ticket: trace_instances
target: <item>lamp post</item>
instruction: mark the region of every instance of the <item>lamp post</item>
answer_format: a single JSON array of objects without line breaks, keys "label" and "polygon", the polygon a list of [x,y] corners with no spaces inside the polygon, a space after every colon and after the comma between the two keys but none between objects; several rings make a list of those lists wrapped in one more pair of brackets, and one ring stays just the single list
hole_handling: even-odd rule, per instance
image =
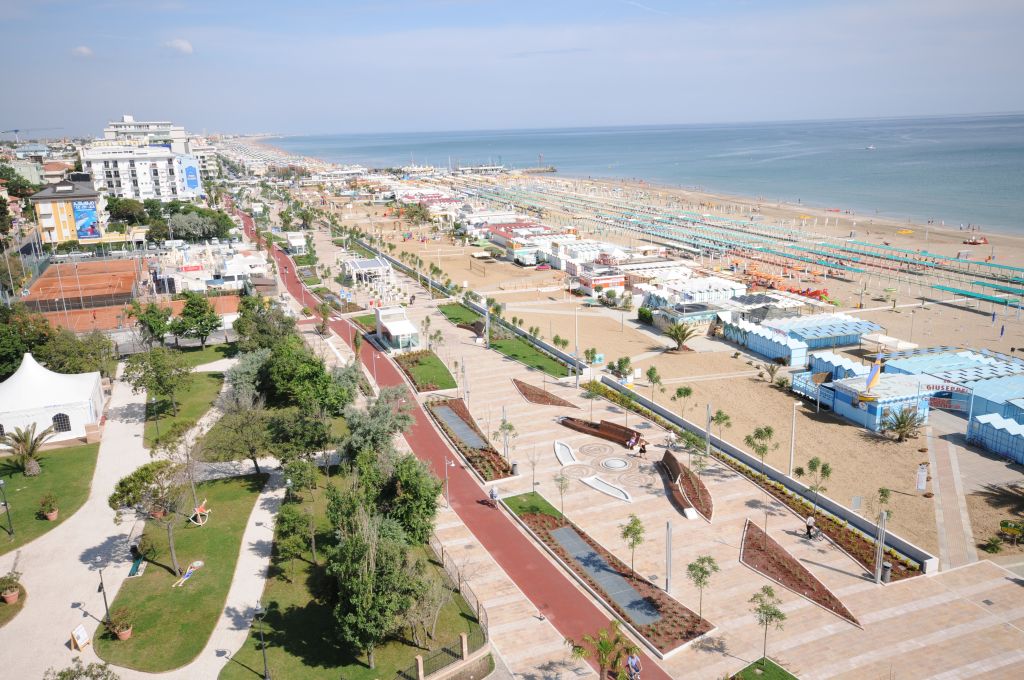
[{"label": "lamp post", "polygon": [[375,383],[379,385],[376,371],[376,353],[371,348],[372,366],[373,374]]},{"label": "lamp post", "polygon": [[795,451],[796,429],[796,423],[797,411],[800,405],[800,401],[794,401],[793,404],[792,425],[791,432],[791,441],[789,465],[789,476],[793,475]]},{"label": "lamp post", "polygon": [[911,321],[909,338],[908,342],[912,342],[913,338],[914,323],[916,314],[916,310],[911,310]]},{"label": "lamp post", "polygon": [[265,611],[262,607],[259,601],[257,601],[254,613],[254,621],[258,620],[260,625],[258,627],[260,639],[260,643],[263,659],[264,668],[263,677],[264,680],[271,680],[271,676],[269,670],[266,653],[266,648],[263,631],[262,621],[265,615]]},{"label": "lamp post", "polygon": [[574,359],[577,361],[574,363],[575,383],[575,387],[579,388],[579,373],[580,371],[578,362],[579,350],[578,312],[580,307],[576,306],[574,309],[575,343]]},{"label": "lamp post", "polygon": [[450,508],[449,485],[449,476],[448,469],[451,467],[455,467],[455,463],[446,457],[445,460],[445,471],[444,494],[446,503],[446,507]]},{"label": "lamp post", "polygon": [[100,580],[99,591],[103,596],[104,605],[105,609],[105,617],[104,622],[110,622],[109,607],[105,587],[103,579],[102,568],[99,568],[99,576]]},{"label": "lamp post", "polygon": [[9,505],[7,501],[5,489],[5,481],[0,478],[0,495],[2,495],[3,502],[6,513],[9,534],[12,541],[14,536],[14,532],[12,520],[11,518]]}]

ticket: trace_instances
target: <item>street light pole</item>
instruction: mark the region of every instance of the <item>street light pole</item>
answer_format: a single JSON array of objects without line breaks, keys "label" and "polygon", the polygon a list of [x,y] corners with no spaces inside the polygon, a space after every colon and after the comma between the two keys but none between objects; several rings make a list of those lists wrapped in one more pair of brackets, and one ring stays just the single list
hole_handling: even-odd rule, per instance
[{"label": "street light pole", "polygon": [[254,619],[259,620],[259,627],[260,643],[263,659],[264,668],[263,677],[264,680],[271,680],[271,676],[269,670],[266,653],[266,647],[263,632],[262,622],[265,612],[258,600],[254,612]]},{"label": "street light pole", "polygon": [[2,495],[3,502],[6,513],[9,534],[12,541],[14,536],[14,531],[9,505],[7,501],[5,489],[5,481],[0,478],[0,495]]},{"label": "street light pole", "polygon": [[103,579],[102,568],[100,568],[99,571],[100,582],[99,591],[102,593],[103,597],[105,612],[105,617],[104,622],[110,622],[109,607],[105,587]]},{"label": "street light pole", "polygon": [[800,402],[794,400],[793,407],[791,435],[791,443],[789,465],[789,476],[793,475],[795,451],[796,429],[796,420],[798,407],[800,406]]},{"label": "street light pole", "polygon": [[574,357],[576,361],[574,365],[575,381],[575,387],[579,388],[579,364],[578,360],[579,354],[579,343],[578,320],[578,312],[579,308],[577,305],[574,309],[575,339],[575,350]]},{"label": "street light pole", "polygon": [[446,507],[450,507],[449,484],[449,476],[448,469],[451,467],[455,467],[455,463],[446,457],[445,460],[445,479],[444,494],[446,503]]}]

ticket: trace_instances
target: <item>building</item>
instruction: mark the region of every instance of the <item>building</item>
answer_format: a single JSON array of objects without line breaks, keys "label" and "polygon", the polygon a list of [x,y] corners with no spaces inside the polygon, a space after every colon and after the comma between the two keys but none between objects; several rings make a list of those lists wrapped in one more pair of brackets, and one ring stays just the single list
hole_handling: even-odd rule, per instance
[{"label": "building", "polygon": [[188,154],[195,158],[199,166],[203,179],[209,179],[219,177],[220,173],[220,168],[216,148],[203,138],[194,137],[189,139],[187,144]]},{"label": "building", "polygon": [[127,141],[137,144],[152,146],[163,146],[176,154],[184,154],[188,152],[187,145],[187,137],[183,126],[177,126],[169,121],[136,121],[132,115],[123,115],[120,121],[110,121],[103,131],[104,139]]},{"label": "building", "polygon": [[78,374],[64,374],[53,372],[36,362],[31,354],[26,353],[17,371],[0,385],[0,434],[11,432],[16,427],[24,429],[34,424],[38,433],[52,426],[53,435],[50,441],[62,441],[82,437],[90,442],[99,441],[99,424],[103,415],[104,399],[101,375],[97,372]]},{"label": "building", "polygon": [[43,168],[42,164],[29,160],[15,160],[8,163],[16,173],[27,181],[33,184],[43,184]]},{"label": "building", "polygon": [[375,309],[377,337],[390,352],[402,352],[416,349],[419,345],[418,333],[415,325],[409,320],[404,307],[397,306],[393,307],[379,307]]},{"label": "building", "polygon": [[91,182],[80,182],[63,181],[50,185],[28,198],[34,208],[40,236],[43,243],[57,244],[76,240],[81,242],[98,241],[103,238],[108,220],[105,198],[94,188]]},{"label": "building", "polygon": [[92,145],[81,150],[83,171],[91,173],[96,189],[115,197],[139,200],[156,199],[166,202],[174,200],[192,201],[205,195],[198,162],[194,157],[176,153],[164,146]]},{"label": "building", "polygon": [[394,281],[393,271],[389,263],[382,257],[377,257],[364,259],[356,258],[345,260],[342,265],[345,276],[355,283],[384,284],[390,284]]},{"label": "building", "polygon": [[290,255],[305,255],[307,252],[307,244],[305,236],[302,232],[285,232],[286,247]]},{"label": "building", "polygon": [[579,290],[587,296],[606,295],[613,290],[615,295],[621,295],[625,290],[625,276],[620,270],[614,267],[592,264],[586,264],[581,269],[578,276]]},{"label": "building", "polygon": [[34,143],[28,143],[15,148],[14,152],[17,159],[22,160],[30,160],[38,162],[42,162],[44,159],[49,158],[52,153],[50,147],[44,144]]},{"label": "building", "polygon": [[43,164],[43,181],[48,184],[53,184],[59,182],[64,179],[69,171],[73,169],[74,165],[61,161],[48,161]]}]

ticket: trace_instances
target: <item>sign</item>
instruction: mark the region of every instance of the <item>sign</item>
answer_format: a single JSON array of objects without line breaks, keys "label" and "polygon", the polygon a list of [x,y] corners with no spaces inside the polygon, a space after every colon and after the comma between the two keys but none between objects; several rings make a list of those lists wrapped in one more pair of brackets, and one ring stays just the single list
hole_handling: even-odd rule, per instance
[{"label": "sign", "polygon": [[931,408],[948,410],[967,411],[969,406],[962,401],[949,398],[930,397],[928,401]]},{"label": "sign", "polygon": [[179,272],[183,272],[202,271],[202,266],[200,265],[185,265],[178,268]]},{"label": "sign", "polygon": [[197,168],[193,165],[188,165],[184,167],[185,173],[185,180],[186,186],[190,189],[197,189],[199,186],[199,177]]},{"label": "sign", "polygon": [[916,490],[922,492],[926,490],[928,471],[928,464],[919,464],[917,473],[916,486]]},{"label": "sign", "polygon": [[940,392],[945,392],[965,394],[971,394],[971,390],[962,386],[947,384],[934,384],[925,386],[925,389],[929,391]]},{"label": "sign", "polygon": [[79,624],[72,632],[72,644],[74,648],[80,651],[83,651],[86,645],[90,644],[90,638],[83,624]]},{"label": "sign", "polygon": [[72,201],[73,216],[75,221],[77,240],[101,238],[98,223],[96,201],[93,200]]}]

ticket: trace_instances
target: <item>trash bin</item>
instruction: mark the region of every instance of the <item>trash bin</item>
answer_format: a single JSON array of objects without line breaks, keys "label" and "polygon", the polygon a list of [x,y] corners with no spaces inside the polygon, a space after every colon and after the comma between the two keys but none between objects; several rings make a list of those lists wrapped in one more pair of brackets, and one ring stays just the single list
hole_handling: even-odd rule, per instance
[{"label": "trash bin", "polygon": [[891,579],[892,564],[888,562],[883,562],[881,576],[881,581],[884,583],[889,583]]},{"label": "trash bin", "polygon": [[514,476],[518,475],[518,463],[514,462],[511,465],[511,472],[512,476]]}]

